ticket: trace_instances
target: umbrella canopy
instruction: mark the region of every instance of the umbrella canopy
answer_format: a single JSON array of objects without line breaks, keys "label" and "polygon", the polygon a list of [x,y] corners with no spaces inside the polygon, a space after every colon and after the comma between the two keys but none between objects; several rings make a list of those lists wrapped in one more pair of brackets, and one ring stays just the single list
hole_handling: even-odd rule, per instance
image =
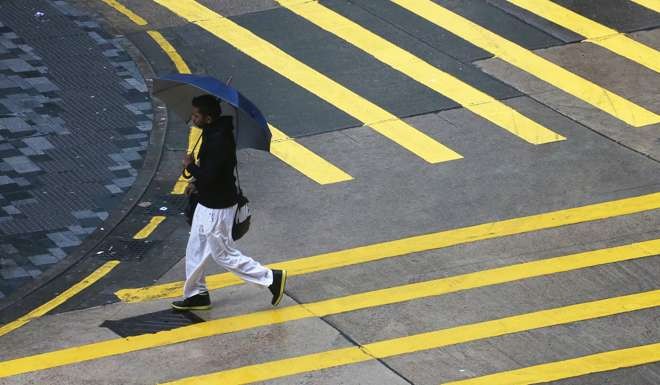
[{"label": "umbrella canopy", "polygon": [[266,120],[256,106],[236,90],[223,82],[213,77],[187,74],[171,74],[154,80],[152,92],[153,96],[164,102],[167,107],[185,120],[189,118],[192,111],[191,101],[193,97],[205,94],[210,94],[218,98],[223,102],[235,107],[235,128],[234,133],[237,149],[246,148],[251,148],[268,151],[270,147],[271,134]]}]

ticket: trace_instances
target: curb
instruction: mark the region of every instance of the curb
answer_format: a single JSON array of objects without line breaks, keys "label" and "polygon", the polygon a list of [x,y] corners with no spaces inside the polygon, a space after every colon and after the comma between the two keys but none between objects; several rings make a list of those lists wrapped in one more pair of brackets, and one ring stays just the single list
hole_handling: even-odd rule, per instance
[{"label": "curb", "polygon": [[[0,313],[17,302],[27,297],[46,285],[50,283],[79,263],[84,260],[113,233],[114,229],[127,218],[145,193],[156,175],[161,162],[164,149],[168,123],[166,107],[155,99],[151,98],[153,117],[149,141],[142,166],[134,183],[125,194],[122,200],[113,210],[105,221],[101,223],[97,229],[85,239],[77,249],[31,282],[19,288],[6,297],[0,300]],[[123,35],[118,33],[104,20],[100,18],[99,22],[105,30],[114,36],[123,38],[120,43],[127,53],[136,64],[140,73],[149,87],[149,79],[155,78],[155,73],[152,67],[140,50]],[[98,265],[103,264],[100,260]]]}]

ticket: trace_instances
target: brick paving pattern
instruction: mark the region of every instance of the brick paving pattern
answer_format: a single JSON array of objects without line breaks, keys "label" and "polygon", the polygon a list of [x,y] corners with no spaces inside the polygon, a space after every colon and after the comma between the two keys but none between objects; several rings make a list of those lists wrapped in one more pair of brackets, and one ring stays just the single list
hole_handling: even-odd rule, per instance
[{"label": "brick paving pattern", "polygon": [[121,38],[108,35],[92,17],[76,10],[64,1],[22,0],[5,0],[0,5],[0,299],[27,283],[64,258],[103,222],[134,181],[142,162],[151,129],[151,105],[147,89],[134,63],[122,48]]}]

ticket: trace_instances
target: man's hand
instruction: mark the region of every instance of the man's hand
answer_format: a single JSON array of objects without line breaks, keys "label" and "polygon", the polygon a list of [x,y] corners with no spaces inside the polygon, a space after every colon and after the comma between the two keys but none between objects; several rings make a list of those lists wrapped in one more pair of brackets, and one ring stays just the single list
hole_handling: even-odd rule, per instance
[{"label": "man's hand", "polygon": [[183,165],[184,169],[188,167],[189,165],[194,163],[195,162],[194,157],[192,153],[187,153],[183,160]]},{"label": "man's hand", "polygon": [[184,193],[185,195],[189,195],[197,192],[197,188],[196,187],[193,183],[189,182],[186,186]]}]

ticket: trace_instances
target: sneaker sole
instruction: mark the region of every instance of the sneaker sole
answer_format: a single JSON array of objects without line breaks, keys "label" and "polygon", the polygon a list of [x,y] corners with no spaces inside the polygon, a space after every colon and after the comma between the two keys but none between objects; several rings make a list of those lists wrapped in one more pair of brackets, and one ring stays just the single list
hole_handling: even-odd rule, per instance
[{"label": "sneaker sole", "polygon": [[287,278],[287,272],[286,270],[282,270],[282,281],[280,286],[280,290],[277,298],[276,299],[275,303],[273,303],[273,306],[278,306],[283,296],[285,290]]},{"label": "sneaker sole", "polygon": [[171,307],[176,310],[181,310],[185,311],[190,310],[207,310],[211,309],[212,305],[194,306],[186,307],[182,307],[172,304],[171,303]]}]

